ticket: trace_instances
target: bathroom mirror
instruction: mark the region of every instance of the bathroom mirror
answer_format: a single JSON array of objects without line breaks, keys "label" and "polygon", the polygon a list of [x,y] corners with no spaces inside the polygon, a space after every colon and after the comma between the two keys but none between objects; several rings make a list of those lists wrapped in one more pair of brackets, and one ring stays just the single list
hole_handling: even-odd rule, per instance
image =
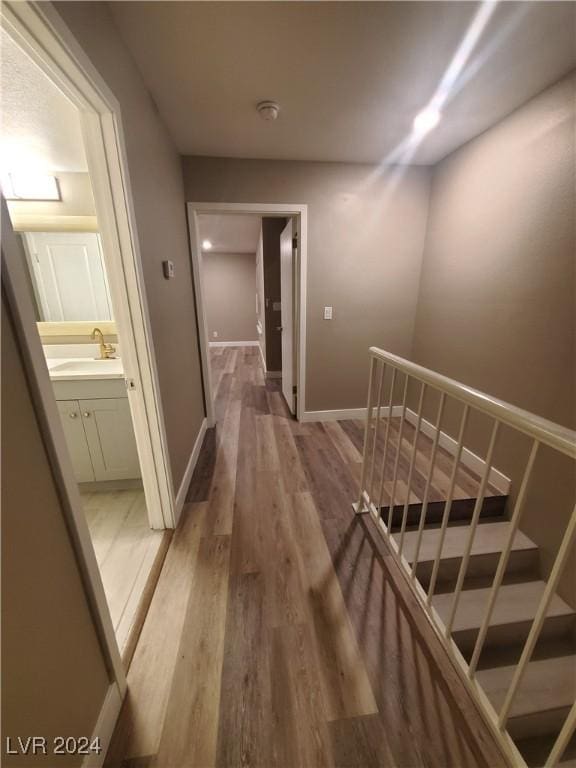
[{"label": "bathroom mirror", "polygon": [[112,304],[99,235],[93,232],[24,232],[22,236],[36,305],[37,319],[40,323],[76,323],[86,321],[93,324],[113,320]]}]

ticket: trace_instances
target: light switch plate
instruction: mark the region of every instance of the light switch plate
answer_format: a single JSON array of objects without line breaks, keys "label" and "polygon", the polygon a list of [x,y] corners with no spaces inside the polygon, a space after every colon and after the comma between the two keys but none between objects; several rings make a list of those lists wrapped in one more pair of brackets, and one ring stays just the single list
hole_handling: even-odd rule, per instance
[{"label": "light switch plate", "polygon": [[333,314],[333,310],[332,306],[325,306],[324,309],[324,319],[327,320],[332,320]]},{"label": "light switch plate", "polygon": [[175,274],[174,266],[174,262],[170,260],[164,260],[162,263],[164,277],[167,279],[173,278]]}]

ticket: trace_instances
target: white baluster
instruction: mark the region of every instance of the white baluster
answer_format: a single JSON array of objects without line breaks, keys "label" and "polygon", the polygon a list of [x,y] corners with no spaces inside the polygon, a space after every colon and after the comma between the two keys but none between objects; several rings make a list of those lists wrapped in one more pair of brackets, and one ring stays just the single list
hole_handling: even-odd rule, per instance
[{"label": "white baluster", "polygon": [[407,481],[407,486],[406,499],[403,514],[400,536],[398,555],[402,555],[405,532],[407,521],[410,499],[410,492],[417,451],[417,445],[421,427],[423,403],[426,389],[426,384],[421,384],[420,396],[419,400],[417,416],[417,422],[415,428],[415,433],[414,442]]},{"label": "white baluster", "polygon": [[[381,508],[386,469],[386,463],[388,452],[390,429],[392,417],[393,407],[394,391],[397,371],[393,367],[392,372],[389,400],[388,401],[388,413],[383,454],[382,465],[377,507],[379,518]],[[390,535],[390,530],[387,527],[386,531],[389,538]]]},{"label": "white baluster", "polygon": [[486,458],[484,472],[481,481],[470,525],[469,535],[460,568],[450,614],[446,627],[446,637],[450,636],[457,610],[464,581],[467,571],[476,531],[482,508],[491,470],[494,450],[499,430],[500,423],[495,420],[493,428]]},{"label": "white baluster", "polygon": [[508,537],[500,558],[491,591],[483,622],[478,635],[468,671],[470,678],[474,676],[490,623],[491,618],[498,594],[508,563],[510,554],[522,512],[531,475],[540,443],[534,439],[532,446],[510,522]]},{"label": "white baluster", "polygon": [[559,735],[545,763],[545,768],[554,768],[563,754],[576,729],[576,701],[572,706]]},{"label": "white baluster", "polygon": [[368,486],[368,495],[372,503],[373,493],[374,471],[377,446],[380,428],[381,416],[381,399],[384,376],[386,368],[386,364],[382,362],[380,373],[377,397],[376,422],[374,432],[370,478]]},{"label": "white baluster", "polygon": [[430,606],[433,598],[445,536],[452,504],[455,485],[463,448],[463,442],[469,414],[469,406],[465,405],[461,421],[456,452],[454,459],[454,463],[449,488],[444,508],[438,545],[427,596],[427,605]]},{"label": "white baluster", "polygon": [[365,429],[364,444],[359,496],[356,512],[359,513],[366,511],[364,507],[365,484],[367,471],[367,462],[369,438],[371,425],[372,413],[372,387],[374,375],[375,361],[374,357],[370,355],[369,381],[368,386],[367,409]]},{"label": "white baluster", "polygon": [[540,602],[520,659],[518,663],[499,716],[499,725],[501,729],[505,727],[514,698],[541,631],[549,605],[554,595],[565,564],[570,552],[576,529],[576,506],[575,506],[543,594]]},{"label": "white baluster", "polygon": [[440,396],[439,407],[436,422],[436,428],[432,447],[428,477],[425,489],[422,507],[419,523],[417,538],[411,574],[411,578],[415,579],[425,524],[430,490],[435,466],[435,462],[441,431],[441,424],[445,403],[446,396],[443,391]]},{"label": "white baluster", "polygon": [[405,381],[403,395],[403,399],[401,421],[399,432],[398,442],[393,477],[390,499],[390,503],[388,519],[388,530],[391,534],[396,486],[401,451],[404,425],[407,402],[407,397],[409,376],[405,374]]}]

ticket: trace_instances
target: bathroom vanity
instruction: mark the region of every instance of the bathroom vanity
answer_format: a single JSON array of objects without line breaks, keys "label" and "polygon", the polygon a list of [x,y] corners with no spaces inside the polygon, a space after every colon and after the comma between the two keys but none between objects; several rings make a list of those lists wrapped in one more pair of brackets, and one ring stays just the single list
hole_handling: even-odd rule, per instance
[{"label": "bathroom vanity", "polygon": [[47,359],[50,375],[76,479],[79,483],[126,480],[140,477],[140,469],[121,359],[98,360],[85,358],[57,359]]}]

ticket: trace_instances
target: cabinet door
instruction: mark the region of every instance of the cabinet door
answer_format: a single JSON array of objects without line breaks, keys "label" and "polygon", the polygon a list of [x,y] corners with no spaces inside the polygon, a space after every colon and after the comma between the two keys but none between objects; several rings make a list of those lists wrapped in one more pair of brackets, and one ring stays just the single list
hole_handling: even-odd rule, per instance
[{"label": "cabinet door", "polygon": [[85,432],[81,415],[79,402],[75,400],[57,402],[65,437],[75,476],[76,482],[87,482],[94,481],[95,477]]},{"label": "cabinet door", "polygon": [[51,321],[112,320],[112,314],[109,290],[98,234],[82,232],[76,233],[49,233],[26,233],[25,239],[33,274],[36,291],[42,311],[42,320]]},{"label": "cabinet door", "polygon": [[140,469],[132,422],[127,398],[79,400],[82,418],[96,480],[118,480],[140,477]]}]

